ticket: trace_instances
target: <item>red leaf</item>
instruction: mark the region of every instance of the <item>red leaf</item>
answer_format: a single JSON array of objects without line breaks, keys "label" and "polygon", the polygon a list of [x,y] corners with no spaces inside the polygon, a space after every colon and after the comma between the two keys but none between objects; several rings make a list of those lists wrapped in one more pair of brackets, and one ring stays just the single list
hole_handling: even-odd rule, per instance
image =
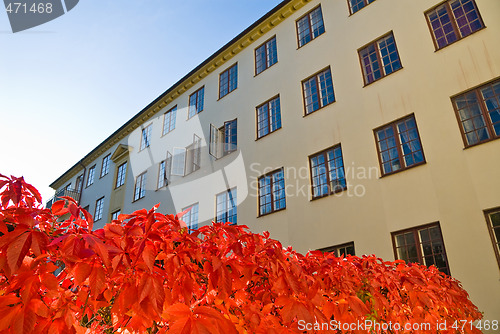
[{"label": "red leaf", "polygon": [[148,243],[144,248],[143,253],[142,251],[142,256],[145,263],[150,270],[153,271],[154,264],[156,256],[156,251],[153,245]]},{"label": "red leaf", "polygon": [[349,296],[348,299],[349,305],[354,312],[358,315],[363,316],[369,313],[371,313],[370,312],[365,304],[356,296]]},{"label": "red leaf", "polygon": [[51,209],[53,214],[58,216],[66,214],[68,211],[67,207],[66,209],[65,206],[66,202],[62,200],[59,200],[52,204],[52,205]]},{"label": "red leaf", "polygon": [[171,306],[166,310],[166,314],[174,319],[177,319],[190,316],[191,315],[191,311],[189,307],[184,304],[178,303]]},{"label": "red leaf", "polygon": [[59,283],[57,279],[53,274],[49,273],[46,273],[41,276],[41,280],[42,284],[50,290],[58,291]]},{"label": "red leaf", "polygon": [[39,203],[43,202],[42,201],[42,198],[38,190],[33,186],[31,184],[25,183],[25,187],[30,191]]},{"label": "red leaf", "polygon": [[90,275],[90,281],[89,285],[91,289],[93,294],[96,296],[102,292],[106,285],[106,279],[104,269],[99,264],[95,264],[92,269],[92,271]]},{"label": "red leaf", "polygon": [[83,235],[84,240],[90,245],[91,249],[97,253],[100,257],[106,266],[108,267],[110,266],[109,253],[107,248],[105,244],[98,238],[92,235]]},{"label": "red leaf", "polygon": [[27,254],[29,250],[31,243],[32,237],[31,233],[24,233],[19,236],[11,243],[7,249],[7,256],[8,264],[12,272],[15,272],[19,267],[21,265],[24,258]]},{"label": "red leaf", "polygon": [[81,285],[89,276],[91,274],[92,268],[89,264],[85,262],[81,262],[76,265],[74,271],[75,282],[77,285]]},{"label": "red leaf", "polygon": [[170,334],[192,334],[192,321],[190,317],[185,317],[174,321],[168,332]]},{"label": "red leaf", "polygon": [[49,240],[48,236],[44,233],[37,231],[33,231],[32,234],[32,245],[31,245],[33,252],[36,256],[38,256],[42,255],[42,253],[46,252],[47,245]]},{"label": "red leaf", "polygon": [[4,333],[12,324],[14,319],[16,318],[21,309],[22,304],[20,304],[13,307],[0,307],[0,311],[2,315],[0,318],[0,332]]},{"label": "red leaf", "polygon": [[30,303],[30,307],[32,308],[35,313],[41,317],[46,318],[49,316],[49,310],[48,308],[41,300],[37,299],[32,299]]}]

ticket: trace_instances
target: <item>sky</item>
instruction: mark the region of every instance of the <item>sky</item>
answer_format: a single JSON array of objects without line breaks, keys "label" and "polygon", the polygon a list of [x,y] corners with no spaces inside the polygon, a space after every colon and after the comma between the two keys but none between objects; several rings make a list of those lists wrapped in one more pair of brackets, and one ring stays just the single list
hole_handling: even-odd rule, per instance
[{"label": "sky", "polygon": [[127,121],[195,67],[282,1],[280,0],[81,0],[77,6],[64,15],[52,21],[22,32],[12,33],[6,11],[0,10],[0,174],[22,176],[41,191],[44,202],[55,194],[49,185]]}]

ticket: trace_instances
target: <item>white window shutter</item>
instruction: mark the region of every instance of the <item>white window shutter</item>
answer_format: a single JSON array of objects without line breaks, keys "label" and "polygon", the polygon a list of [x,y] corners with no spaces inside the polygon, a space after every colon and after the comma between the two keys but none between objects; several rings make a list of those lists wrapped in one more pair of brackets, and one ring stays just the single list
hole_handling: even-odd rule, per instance
[{"label": "white window shutter", "polygon": [[180,176],[184,176],[185,174],[186,152],[186,148],[174,147],[173,152],[172,164],[171,173],[173,175]]}]

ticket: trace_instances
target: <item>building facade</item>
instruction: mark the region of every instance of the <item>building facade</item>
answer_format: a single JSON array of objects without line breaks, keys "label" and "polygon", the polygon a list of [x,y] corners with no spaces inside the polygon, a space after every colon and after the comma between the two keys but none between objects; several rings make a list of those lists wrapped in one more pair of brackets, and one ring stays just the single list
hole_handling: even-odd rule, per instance
[{"label": "building facade", "polygon": [[285,0],[158,97],[53,183],[57,196],[71,195],[94,216],[98,228],[121,214],[159,204],[160,213],[186,212],[184,219],[193,229],[215,220],[247,225],[254,232],[270,231],[272,237],[301,252],[316,249],[354,255],[373,254],[387,260],[399,259],[435,266],[461,281],[487,319],[494,320],[500,313],[500,175],[500,88],[500,0]]}]

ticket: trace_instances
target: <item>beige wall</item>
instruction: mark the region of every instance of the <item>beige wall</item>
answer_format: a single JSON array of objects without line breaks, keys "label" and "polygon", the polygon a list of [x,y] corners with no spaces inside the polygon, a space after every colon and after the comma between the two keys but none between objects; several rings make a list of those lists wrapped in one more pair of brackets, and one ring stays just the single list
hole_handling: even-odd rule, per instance
[{"label": "beige wall", "polygon": [[[354,241],[357,255],[374,254],[388,260],[394,259],[391,232],[435,222],[440,222],[451,274],[461,281],[487,319],[494,320],[500,313],[500,273],[483,213],[487,209],[500,206],[500,178],[498,172],[500,161],[500,140],[465,149],[450,98],[454,95],[500,77],[500,0],[475,0],[487,28],[436,52],[423,12],[439,3],[433,0],[378,0],[353,15],[349,15],[346,1],[321,1],[326,32],[298,50],[294,21],[321,2],[316,0],[310,2],[165,107],[144,125],[154,122],[151,150],[139,151],[140,127],[120,142],[130,147],[130,164],[122,211],[128,212],[163,202],[160,211],[171,213],[199,201],[200,217],[214,217],[215,195],[228,187],[238,186],[238,221],[256,232],[268,230],[273,237],[301,252]],[[234,118],[238,119],[238,151],[216,161],[207,152],[206,143],[201,155],[201,169],[186,177],[174,179],[171,188],[179,186],[172,197],[168,189],[156,190],[158,165],[166,151],[191,144],[193,133],[209,140],[209,123],[219,126]],[[385,177],[378,177],[379,167],[373,129],[410,114],[415,116],[427,164]],[[308,156],[337,144],[341,144],[349,187],[345,192],[311,202]],[[394,35],[403,68],[381,80],[364,87],[357,49],[391,31]],[[288,177],[285,182],[289,191],[286,210],[258,218],[258,202],[254,182],[262,173],[280,167],[293,168],[304,177]],[[301,81],[330,65],[337,102],[304,117]],[[256,141],[255,107],[278,94],[281,99],[282,129]],[[274,35],[277,39],[278,63],[254,77],[254,48]],[[112,163],[110,181],[99,182],[100,163],[105,153],[97,160],[96,183],[92,189],[85,189],[81,205],[95,205],[95,200],[102,196],[111,197],[115,167]],[[218,101],[218,77],[220,72],[238,62],[238,89]],[[203,112],[188,120],[186,108],[190,94],[205,85],[205,107]],[[145,198],[133,203],[134,177],[148,170],[148,192]],[[166,136],[161,137],[163,113],[174,106],[178,106],[176,129]],[[237,167],[243,161],[247,179],[222,176],[220,168],[233,164]],[[371,171],[371,178],[358,178],[361,169]]]}]

